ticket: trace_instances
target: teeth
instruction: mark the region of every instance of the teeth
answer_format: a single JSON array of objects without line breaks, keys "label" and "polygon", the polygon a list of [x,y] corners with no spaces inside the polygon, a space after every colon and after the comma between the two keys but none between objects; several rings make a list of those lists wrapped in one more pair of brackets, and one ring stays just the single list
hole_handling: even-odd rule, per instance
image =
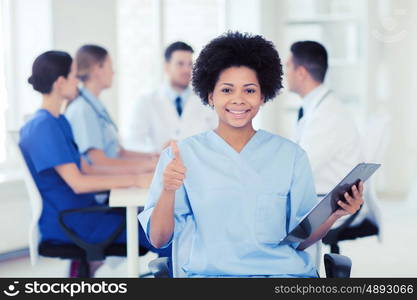
[{"label": "teeth", "polygon": [[229,112],[236,114],[242,114],[246,112],[246,110],[244,111],[239,111],[229,110]]}]

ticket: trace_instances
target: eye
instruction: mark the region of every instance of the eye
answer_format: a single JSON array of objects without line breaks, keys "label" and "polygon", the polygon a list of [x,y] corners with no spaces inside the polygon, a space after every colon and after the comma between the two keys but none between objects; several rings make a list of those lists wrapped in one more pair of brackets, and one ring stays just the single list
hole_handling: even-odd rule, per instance
[{"label": "eye", "polygon": [[246,92],[249,94],[253,94],[256,93],[256,90],[252,88],[248,88],[247,90],[246,88]]},{"label": "eye", "polygon": [[231,89],[229,88],[223,88],[222,87],[221,92],[226,93],[230,93],[231,91]]}]

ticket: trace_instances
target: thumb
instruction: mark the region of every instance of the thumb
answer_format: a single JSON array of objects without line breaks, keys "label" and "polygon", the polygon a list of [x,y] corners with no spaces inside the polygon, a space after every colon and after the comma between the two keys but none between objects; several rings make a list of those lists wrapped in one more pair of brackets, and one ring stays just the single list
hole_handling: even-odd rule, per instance
[{"label": "thumb", "polygon": [[170,144],[172,150],[173,156],[174,154],[174,159],[176,159],[180,161],[181,161],[181,158],[179,149],[176,143],[176,141],[171,141]]}]

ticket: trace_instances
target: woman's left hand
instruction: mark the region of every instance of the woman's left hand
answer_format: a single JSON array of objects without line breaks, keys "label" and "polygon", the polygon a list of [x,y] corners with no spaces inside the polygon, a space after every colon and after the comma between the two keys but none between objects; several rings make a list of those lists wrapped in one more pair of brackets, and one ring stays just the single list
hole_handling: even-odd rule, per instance
[{"label": "woman's left hand", "polygon": [[359,187],[357,188],[354,184],[351,188],[353,197],[348,194],[350,193],[345,192],[344,196],[346,200],[346,202],[340,200],[336,203],[341,207],[334,212],[333,212],[332,216],[336,218],[339,218],[343,216],[356,213],[360,208],[363,203],[364,202],[362,197],[363,195],[363,189],[364,191],[363,183],[361,180],[359,183]]}]

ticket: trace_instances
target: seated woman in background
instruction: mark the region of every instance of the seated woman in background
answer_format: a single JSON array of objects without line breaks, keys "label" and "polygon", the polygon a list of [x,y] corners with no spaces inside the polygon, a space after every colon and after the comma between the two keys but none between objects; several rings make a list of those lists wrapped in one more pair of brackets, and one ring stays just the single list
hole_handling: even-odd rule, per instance
[{"label": "seated woman in background", "polygon": [[75,140],[83,157],[92,165],[99,166],[109,166],[118,167],[118,173],[122,172],[127,173],[146,172],[153,171],[157,162],[158,154],[140,153],[126,150],[119,144],[118,131],[117,127],[99,97],[103,91],[111,87],[114,74],[112,67],[112,60],[106,49],[95,45],[84,45],[77,52],[75,59],[77,66],[77,77],[83,82],[83,86],[79,92],[79,96],[69,104],[65,114],[72,128]]},{"label": "seated woman in background", "polygon": [[216,111],[219,121],[217,129],[187,138],[177,144],[173,141],[170,147],[162,152],[151,186],[148,202],[139,218],[153,247],[162,248],[173,242],[174,252],[173,259],[174,271],[179,269],[188,277],[266,276],[279,277],[317,277],[317,271],[311,257],[303,250],[317,241],[327,233],[333,223],[341,216],[356,213],[362,202],[362,186],[352,188],[354,197],[345,194],[346,203],[339,201],[340,208],[333,213],[323,225],[304,242],[282,245],[278,244],[317,203],[312,173],[306,153],[296,144],[280,136],[254,129],[252,122],[262,105],[275,97],[282,87],[282,68],[279,56],[272,43],[259,36],[237,33],[229,33],[211,41],[201,52],[193,69],[193,87],[205,104],[209,105]]},{"label": "seated woman in background", "polygon": [[[42,241],[47,241],[53,243],[72,243],[58,224],[59,213],[63,210],[97,206],[94,193],[110,189],[136,186],[144,188],[148,187],[151,179],[151,173],[131,175],[104,175],[103,170],[92,167],[88,168],[89,174],[82,169],[82,159],[73,138],[71,127],[64,115],[59,112],[64,101],[74,99],[78,94],[76,72],[76,67],[69,54],[59,51],[48,51],[37,57],[33,65],[32,72],[29,82],[35,90],[42,94],[42,106],[27,123],[20,129],[20,140],[19,144],[26,162],[42,197],[43,203],[43,208],[39,224]],[[125,218],[123,214],[113,212],[105,213],[73,214],[66,216],[65,221],[79,237],[90,243],[97,243],[107,238]],[[126,243],[126,232],[124,230],[113,243]],[[155,251],[141,236],[142,246]],[[140,235],[144,234],[141,228]]]}]

